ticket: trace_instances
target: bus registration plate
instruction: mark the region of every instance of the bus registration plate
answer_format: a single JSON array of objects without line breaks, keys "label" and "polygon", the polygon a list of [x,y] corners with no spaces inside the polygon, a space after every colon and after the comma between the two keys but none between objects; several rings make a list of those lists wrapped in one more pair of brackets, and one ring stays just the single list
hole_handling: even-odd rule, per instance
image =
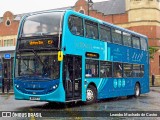
[{"label": "bus registration plate", "polygon": [[38,97],[30,97],[30,100],[40,100],[40,98]]}]

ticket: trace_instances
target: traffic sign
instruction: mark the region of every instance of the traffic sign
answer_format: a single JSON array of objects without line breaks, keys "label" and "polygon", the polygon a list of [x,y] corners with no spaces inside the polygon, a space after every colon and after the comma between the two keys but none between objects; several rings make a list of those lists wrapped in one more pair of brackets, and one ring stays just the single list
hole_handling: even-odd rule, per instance
[{"label": "traffic sign", "polygon": [[11,59],[11,54],[9,53],[5,53],[4,56],[5,59]]}]

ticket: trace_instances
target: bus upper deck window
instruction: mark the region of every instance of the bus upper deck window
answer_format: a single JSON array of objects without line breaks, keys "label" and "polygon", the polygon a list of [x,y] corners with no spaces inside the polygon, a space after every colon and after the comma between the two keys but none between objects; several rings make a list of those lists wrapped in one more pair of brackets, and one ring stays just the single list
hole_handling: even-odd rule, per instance
[{"label": "bus upper deck window", "polygon": [[147,51],[148,50],[147,45],[147,43],[145,39],[144,38],[140,38],[141,45],[141,49]]},{"label": "bus upper deck window", "polygon": [[101,25],[100,28],[100,40],[110,42],[111,40],[111,33],[109,32],[111,32],[109,27],[103,26],[105,25]]},{"label": "bus upper deck window", "polygon": [[75,16],[71,15],[73,16],[70,16],[68,22],[69,28],[72,34],[80,36],[83,36],[83,32],[84,34],[83,29],[83,22],[82,18]]},{"label": "bus upper deck window", "polygon": [[131,47],[131,35],[129,33],[123,32],[123,43],[126,47],[127,46]]},{"label": "bus upper deck window", "polygon": [[122,42],[121,31],[120,30],[112,29],[112,39],[113,43],[122,44]]},{"label": "bus upper deck window", "polygon": [[132,36],[133,48],[141,49],[140,48],[140,41],[138,37],[136,37]]},{"label": "bus upper deck window", "polygon": [[86,34],[86,37],[89,38],[94,39],[98,39],[99,35],[98,34],[98,24],[94,22],[87,20],[85,20],[85,28],[86,32],[85,30]]}]

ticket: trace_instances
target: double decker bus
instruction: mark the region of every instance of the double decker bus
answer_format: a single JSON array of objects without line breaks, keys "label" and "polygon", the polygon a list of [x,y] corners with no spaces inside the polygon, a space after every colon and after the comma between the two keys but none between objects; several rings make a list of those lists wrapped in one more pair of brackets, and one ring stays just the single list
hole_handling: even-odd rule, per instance
[{"label": "double decker bus", "polygon": [[117,26],[92,17],[70,10],[53,10],[49,11],[38,12],[25,15],[21,20],[18,32],[17,42],[14,65],[14,89],[15,99],[20,100],[33,100],[53,102],[60,102],[83,101],[87,104],[93,103],[97,100],[107,98],[123,96],[133,96],[137,97],[141,94],[149,92],[149,65],[148,40],[146,36],[140,34]]}]

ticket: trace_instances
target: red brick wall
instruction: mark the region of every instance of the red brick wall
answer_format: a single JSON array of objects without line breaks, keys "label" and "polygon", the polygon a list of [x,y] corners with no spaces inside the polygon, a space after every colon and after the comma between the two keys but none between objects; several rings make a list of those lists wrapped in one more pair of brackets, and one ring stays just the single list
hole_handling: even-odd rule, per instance
[{"label": "red brick wall", "polygon": [[157,26],[156,29],[156,33],[157,39],[158,37],[160,41],[160,26]]},{"label": "red brick wall", "polygon": [[127,13],[125,14],[119,14],[113,15],[113,23],[116,24],[123,24],[128,23],[128,14]]},{"label": "red brick wall", "polygon": [[[121,24],[129,22],[128,21],[128,14],[122,14],[108,15],[104,15],[104,14],[99,12],[95,10],[90,10],[89,13],[90,16],[97,18],[110,23],[117,24]],[[78,0],[75,5],[75,11],[80,11],[81,8],[85,10],[85,14],[88,15],[88,5],[86,1],[84,0]]]},{"label": "red brick wall", "polygon": [[149,26],[138,26],[127,28],[129,29],[137,32],[145,35],[149,38],[149,46],[160,46],[160,43],[158,39],[160,39],[160,34],[157,33],[160,33],[160,26],[153,26],[147,25]]},{"label": "red brick wall", "polygon": [[78,0],[75,4],[75,8],[74,6],[75,11],[77,11],[81,10],[81,6],[85,11],[85,14],[88,14],[88,5],[86,1],[84,0]]},{"label": "red brick wall", "polygon": [[[6,13],[5,11],[3,18],[3,22],[0,23],[0,36],[4,36],[17,35],[18,28],[19,24],[19,21],[15,21],[14,18],[13,14],[11,12],[7,11]],[[8,18],[11,22],[12,23],[8,26],[6,26],[6,21]]]},{"label": "red brick wall", "polygon": [[155,38],[156,36],[156,26],[152,26],[148,25],[149,26],[140,26],[130,27],[129,29],[137,32],[148,36],[148,38]]},{"label": "red brick wall", "polygon": [[156,54],[155,52],[154,59],[151,59],[150,62],[150,73],[153,74],[154,73],[156,75],[160,75],[160,71],[159,58],[160,54],[158,51]]}]

